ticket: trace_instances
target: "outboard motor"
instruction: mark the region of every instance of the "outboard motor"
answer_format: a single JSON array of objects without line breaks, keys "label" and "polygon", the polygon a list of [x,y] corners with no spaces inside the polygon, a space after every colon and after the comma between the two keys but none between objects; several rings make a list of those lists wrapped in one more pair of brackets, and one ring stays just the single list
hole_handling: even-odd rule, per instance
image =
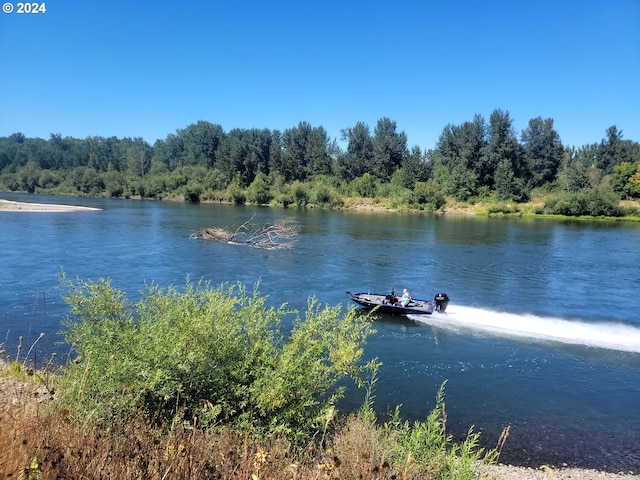
[{"label": "outboard motor", "polygon": [[435,295],[434,300],[436,308],[436,311],[443,313],[445,312],[447,307],[449,303],[449,298],[447,294],[445,293],[439,293]]}]

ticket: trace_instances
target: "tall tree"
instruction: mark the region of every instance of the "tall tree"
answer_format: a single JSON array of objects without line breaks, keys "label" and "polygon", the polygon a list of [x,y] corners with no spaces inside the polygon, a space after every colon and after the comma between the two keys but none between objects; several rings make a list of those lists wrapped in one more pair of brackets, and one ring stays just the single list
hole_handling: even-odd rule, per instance
[{"label": "tall tree", "polygon": [[348,140],[347,151],[343,158],[344,165],[343,165],[346,178],[349,181],[361,176],[367,172],[373,157],[373,144],[368,125],[362,122],[358,122],[353,128],[343,129],[341,132],[343,140]]},{"label": "tall tree", "polygon": [[521,148],[516,138],[512,120],[509,113],[498,109],[495,109],[490,116],[489,129],[489,136],[488,143],[485,149],[484,159],[478,173],[478,178],[480,186],[494,187],[496,169],[499,163],[503,160],[507,160],[511,165],[515,176],[520,177],[523,173],[523,156],[521,152]]},{"label": "tall tree", "polygon": [[284,166],[282,162],[282,154],[283,150],[282,137],[282,132],[276,129],[271,132],[271,139],[269,151],[269,172],[273,174],[278,173],[284,177],[283,170],[284,172]]},{"label": "tall tree", "polygon": [[607,129],[606,136],[602,141],[598,148],[597,155],[596,166],[603,171],[604,175],[612,172],[614,167],[623,162],[632,162],[631,150],[632,146],[630,142],[623,141],[623,132],[614,125]]},{"label": "tall tree", "polygon": [[373,154],[372,163],[370,167],[370,173],[374,176],[384,181],[389,181],[394,171],[400,167],[403,158],[407,151],[407,138],[405,133],[396,131],[396,122],[392,121],[388,117],[383,117],[377,123],[372,141],[373,149]]},{"label": "tall tree", "polygon": [[215,160],[216,152],[224,136],[224,132],[221,126],[205,121],[198,121],[197,123],[189,125],[184,129],[177,130],[177,135],[181,138],[183,151],[181,155],[183,159],[183,165],[202,165],[212,169],[215,164]]},{"label": "tall tree", "polygon": [[522,132],[521,139],[523,143],[525,158],[528,169],[528,174],[530,181],[532,187],[539,187],[546,183],[553,181],[560,167],[564,152],[564,148],[558,134],[553,127],[553,119],[549,118],[544,121],[541,117],[537,117],[530,120],[527,128]]},{"label": "tall tree", "polygon": [[151,164],[151,160],[153,153],[151,146],[146,141],[140,137],[132,139],[124,139],[122,145],[124,152],[126,169],[133,175],[139,177],[144,177],[148,172]]},{"label": "tall tree", "polygon": [[281,161],[283,169],[282,173],[288,181],[299,180],[304,180],[306,176],[306,151],[309,135],[311,134],[312,128],[308,122],[300,122],[297,127],[286,129],[283,134],[282,141],[283,148]]},{"label": "tall tree", "polygon": [[476,113],[472,122],[464,122],[457,132],[457,139],[459,155],[464,166],[479,175],[482,169],[484,150],[486,146],[486,127],[484,117]]},{"label": "tall tree", "polygon": [[330,146],[330,141],[327,133],[324,128],[321,126],[312,129],[309,133],[305,150],[305,161],[307,172],[307,176],[320,175],[329,175],[332,171],[332,159],[329,154]]}]

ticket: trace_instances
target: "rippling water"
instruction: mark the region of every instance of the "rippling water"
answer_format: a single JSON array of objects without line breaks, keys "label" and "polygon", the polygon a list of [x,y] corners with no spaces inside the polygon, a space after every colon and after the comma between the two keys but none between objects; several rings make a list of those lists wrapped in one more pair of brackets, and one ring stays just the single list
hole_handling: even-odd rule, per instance
[{"label": "rippling water", "polygon": [[[530,465],[567,463],[571,465],[611,470],[640,470],[640,226],[624,224],[425,216],[419,214],[309,211],[138,201],[66,198],[3,194],[6,199],[96,206],[104,210],[96,212],[54,213],[0,212],[0,333],[9,353],[14,352],[20,334],[28,346],[42,331],[47,334],[34,350],[40,361],[55,349],[62,357],[67,348],[54,342],[67,308],[59,298],[57,274],[62,267],[69,278],[111,277],[113,285],[135,298],[148,282],[181,286],[187,278],[250,284],[261,280],[260,290],[275,304],[286,302],[303,311],[309,296],[314,295],[323,303],[348,305],[343,291],[382,291],[407,287],[420,299],[444,290],[452,299],[447,313],[426,318],[382,317],[374,322],[377,332],[368,342],[366,355],[383,361],[375,394],[381,419],[398,404],[407,419],[423,419],[432,407],[438,387],[445,379],[448,429],[459,438],[472,424],[488,445],[493,446],[504,426],[512,426],[502,461]],[[205,226],[227,226],[242,223],[253,216],[256,223],[268,222],[287,214],[298,219],[303,229],[295,249],[269,251],[189,239],[189,234]],[[342,409],[359,408],[365,392],[352,390],[341,405]]]}]

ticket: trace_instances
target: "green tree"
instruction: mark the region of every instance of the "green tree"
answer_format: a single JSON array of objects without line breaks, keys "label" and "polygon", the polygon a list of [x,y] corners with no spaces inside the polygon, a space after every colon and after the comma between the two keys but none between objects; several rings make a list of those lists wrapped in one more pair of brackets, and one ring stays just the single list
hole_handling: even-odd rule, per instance
[{"label": "green tree", "polygon": [[515,177],[522,177],[524,172],[522,150],[516,138],[512,120],[509,113],[497,109],[492,112],[490,117],[489,128],[489,139],[485,149],[485,153],[480,171],[477,171],[479,184],[481,186],[486,186],[493,188],[495,181],[495,173],[498,165],[501,161],[505,160],[510,163]]},{"label": "green tree", "polygon": [[635,198],[640,198],[640,162],[639,162],[635,173],[630,177],[629,182],[631,184],[629,188],[629,195]]},{"label": "green tree", "polygon": [[448,184],[445,189],[448,195],[449,195],[460,201],[466,201],[473,197],[477,194],[477,187],[478,181],[476,173],[471,170],[466,168],[461,165],[458,165],[451,171]]},{"label": "green tree", "polygon": [[596,166],[606,174],[613,172],[614,166],[624,162],[628,162],[632,161],[631,150],[631,143],[623,141],[623,132],[614,125],[607,129],[606,134],[606,139],[603,139],[598,148],[596,159]]},{"label": "green tree", "polygon": [[[226,183],[229,184],[242,169],[243,157],[245,151],[244,142],[241,129],[233,129],[228,133],[220,144],[216,158],[216,163],[215,168],[221,172],[226,176]],[[238,185],[242,187],[246,186],[241,176],[238,179]]]},{"label": "green tree", "polygon": [[540,116],[530,120],[527,128],[522,132],[521,139],[524,145],[524,153],[528,168],[528,174],[532,187],[539,187],[554,180],[560,167],[563,157],[564,149],[559,136],[553,127],[553,120],[549,118],[544,121]]},{"label": "green tree", "polygon": [[105,172],[100,175],[104,186],[106,195],[110,197],[120,197],[124,194],[127,189],[127,184],[126,179],[124,174],[116,170],[110,169],[109,171]]},{"label": "green tree", "polygon": [[591,184],[588,176],[586,167],[581,162],[575,161],[565,167],[558,175],[558,182],[564,192],[576,192],[583,189],[591,187]]},{"label": "green tree", "polygon": [[149,171],[151,164],[151,159],[153,155],[153,151],[150,145],[140,137],[132,139],[127,139],[123,142],[124,158],[123,162],[126,167],[120,171],[126,171],[135,176],[144,177]]},{"label": "green tree", "polygon": [[323,127],[312,128],[308,135],[305,150],[306,178],[316,175],[330,175],[332,172],[332,158],[330,155],[331,143],[327,133]]},{"label": "green tree", "polygon": [[283,170],[282,173],[288,181],[297,180],[303,181],[306,177],[307,171],[307,144],[310,136],[313,129],[308,122],[300,122],[297,127],[286,129],[283,134],[282,141],[283,148],[281,158],[281,162]]},{"label": "green tree", "polygon": [[358,122],[353,128],[343,129],[341,132],[342,139],[348,141],[347,152],[342,158],[346,181],[350,181],[361,176],[365,173],[369,172],[374,153],[374,147],[369,128],[364,122]]},{"label": "green tree", "polygon": [[38,186],[38,182],[42,171],[34,161],[30,161],[23,167],[16,173],[18,173],[19,189],[23,190],[29,193],[34,193]]},{"label": "green tree", "polygon": [[402,161],[400,169],[397,170],[399,177],[399,182],[402,187],[412,189],[416,182],[426,181],[428,177],[427,169],[420,149],[418,146],[414,146],[409,153],[405,155]]},{"label": "green tree", "polygon": [[498,163],[495,174],[495,181],[494,186],[498,199],[507,201],[511,200],[520,201],[526,201],[526,197],[524,193],[524,188],[523,181],[515,176],[513,170],[511,163],[508,160],[504,159]]},{"label": "green tree", "polygon": [[[468,187],[465,189],[475,191],[479,185],[468,185],[469,180],[473,177],[477,180],[483,176],[487,176],[487,169],[485,159],[485,150],[486,146],[485,137],[485,126],[484,117],[475,114],[473,122],[466,122],[459,126],[447,125],[443,130],[436,145],[436,149],[430,155],[434,162],[436,168],[441,165],[446,166],[450,172],[460,172],[465,178],[459,180]],[[465,173],[470,171],[473,175],[469,176]]]},{"label": "green tree", "polygon": [[397,127],[395,122],[386,117],[382,117],[377,123],[372,140],[373,152],[372,160],[369,171],[375,177],[383,181],[388,182],[395,170],[399,168],[407,151],[407,138],[405,133],[396,131]]},{"label": "green tree", "polygon": [[194,165],[199,164],[211,168],[216,164],[216,153],[220,143],[224,137],[224,133],[222,127],[209,122],[200,120],[194,124],[189,125],[184,129],[177,130],[177,134],[180,139],[182,150],[180,155],[183,159],[183,164],[188,165]]},{"label": "green tree", "polygon": [[636,198],[640,197],[640,183],[637,181],[640,176],[640,161],[633,164],[629,162],[622,162],[622,163],[614,167],[610,180],[610,185],[614,192],[620,194],[624,198]]},{"label": "green tree", "polygon": [[258,173],[253,181],[247,189],[246,197],[249,202],[260,205],[269,203],[272,198],[270,192],[270,188],[267,177],[261,172]]}]

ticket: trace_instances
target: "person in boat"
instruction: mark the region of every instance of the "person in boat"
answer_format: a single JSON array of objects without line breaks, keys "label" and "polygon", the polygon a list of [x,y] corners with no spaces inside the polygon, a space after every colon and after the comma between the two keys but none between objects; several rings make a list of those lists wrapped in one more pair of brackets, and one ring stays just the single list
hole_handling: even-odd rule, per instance
[{"label": "person in boat", "polygon": [[399,299],[399,303],[404,307],[406,307],[409,303],[411,299],[411,296],[407,289],[405,288],[402,295]]}]

